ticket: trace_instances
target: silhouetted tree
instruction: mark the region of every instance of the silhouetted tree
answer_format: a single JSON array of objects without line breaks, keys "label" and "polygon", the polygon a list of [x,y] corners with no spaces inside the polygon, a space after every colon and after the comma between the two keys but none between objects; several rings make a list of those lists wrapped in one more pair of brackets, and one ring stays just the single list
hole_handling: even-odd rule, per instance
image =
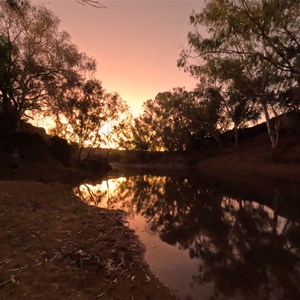
[{"label": "silhouetted tree", "polygon": [[17,128],[20,120],[26,112],[36,110],[48,110],[57,105],[57,99],[63,100],[58,95],[61,91],[77,85],[83,80],[84,75],[95,71],[96,67],[95,60],[90,58],[84,53],[79,52],[76,46],[71,43],[69,35],[65,32],[58,31],[59,20],[51,11],[41,6],[37,7],[29,5],[27,1],[20,1],[16,3],[22,5],[22,14],[12,8],[6,1],[0,1],[0,54],[1,58],[0,77],[0,108],[4,115],[10,120],[13,128]]},{"label": "silhouetted tree", "polygon": [[[213,58],[227,58],[239,60],[247,66],[247,75],[250,79],[257,78],[256,94],[266,119],[269,134],[273,148],[277,148],[276,135],[276,128],[271,124],[269,110],[274,108],[274,103],[283,106],[282,98],[276,97],[279,93],[299,85],[300,63],[300,22],[299,18],[300,2],[289,0],[282,1],[274,0],[261,1],[257,0],[231,0],[227,1],[221,0],[209,0],[201,13],[194,12],[190,17],[191,22],[195,30],[188,35],[188,41],[192,51],[183,51],[177,65],[185,68],[197,77],[202,71],[203,66]],[[199,32],[199,26],[206,26],[207,34],[204,38]],[[190,56],[202,58],[202,60],[192,60]]]},{"label": "silhouetted tree", "polygon": [[153,133],[149,130],[150,128],[139,119],[141,118],[133,118],[131,114],[129,114],[119,122],[113,129],[114,133],[114,141],[118,146],[120,148],[130,150],[139,150],[143,151],[152,150],[156,150],[153,141],[152,143]]},{"label": "silhouetted tree", "polygon": [[196,124],[199,131],[200,128],[202,130],[200,131],[205,133],[205,137],[212,137],[220,147],[221,146],[220,135],[221,132],[227,129],[227,125],[226,120],[222,111],[223,98],[220,92],[220,89],[206,84],[202,84],[195,90],[199,103],[197,109],[192,111],[194,115],[192,119],[195,127]]},{"label": "silhouetted tree", "polygon": [[191,136],[196,128],[192,128],[193,124],[191,117],[194,116],[190,113],[195,109],[196,102],[194,100],[194,94],[185,90],[184,88],[176,88],[171,91],[158,93],[155,99],[147,100],[143,105],[143,112],[139,118],[135,122],[135,129],[142,128],[144,133],[148,135],[147,143],[150,143],[149,149],[154,150],[181,151],[186,150],[190,142]]},{"label": "silhouetted tree", "polygon": [[62,100],[57,108],[56,115],[56,127],[54,130],[55,133],[77,144],[79,148],[78,157],[78,162],[81,158],[82,151],[84,147],[90,147],[91,153],[93,148],[99,147],[103,141],[101,130],[110,123],[118,120],[121,115],[129,109],[126,104],[117,93],[108,93],[103,89],[100,81],[93,79],[85,82],[81,85],[68,91],[62,95]]},{"label": "silhouetted tree", "polygon": [[[208,60],[207,64],[201,70],[200,81],[203,82],[205,77],[210,84],[218,88],[220,95],[218,96],[223,98],[221,100],[221,105],[219,109],[219,114],[223,116],[220,121],[226,129],[232,123],[235,136],[235,144],[237,147],[238,139],[238,129],[250,122],[256,122],[260,116],[261,112],[257,97],[257,85],[256,78],[250,78],[246,75],[247,71],[246,62],[241,62],[240,60],[229,58],[215,58]],[[222,127],[221,123],[217,126]]]}]

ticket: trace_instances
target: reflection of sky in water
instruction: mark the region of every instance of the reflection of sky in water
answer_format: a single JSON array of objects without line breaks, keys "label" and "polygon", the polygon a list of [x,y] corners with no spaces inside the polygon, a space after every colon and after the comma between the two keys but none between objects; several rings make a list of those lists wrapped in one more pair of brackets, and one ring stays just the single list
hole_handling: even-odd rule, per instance
[{"label": "reflection of sky in water", "polygon": [[139,238],[146,247],[145,259],[150,266],[151,270],[160,280],[162,282],[174,292],[183,295],[201,295],[201,299],[209,298],[211,290],[208,286],[197,286],[194,290],[191,286],[192,282],[192,275],[197,273],[198,265],[189,256],[188,251],[180,250],[178,246],[172,246],[166,243],[162,242],[158,235],[152,233],[147,229],[147,224],[145,218],[138,214],[130,218],[129,223],[130,228],[134,229]]},{"label": "reflection of sky in water", "polygon": [[[228,264],[232,263],[233,267],[248,259],[246,255],[252,255],[248,248],[256,244],[254,235],[259,230],[258,241],[265,239],[258,247],[262,247],[261,251],[265,251],[263,247],[270,242],[267,237],[273,235],[278,236],[283,234],[289,224],[287,219],[277,214],[269,207],[258,203],[234,199],[224,195],[219,198],[219,206],[207,207],[196,201],[207,201],[209,206],[217,195],[204,188],[195,191],[195,186],[190,186],[189,179],[181,179],[180,184],[175,181],[169,186],[169,177],[145,176],[111,179],[96,185],[83,184],[73,192],[90,204],[105,208],[125,210],[128,214],[128,226],[134,230],[146,248],[145,258],[153,273],[168,287],[183,299],[210,299],[214,297],[221,299],[219,292],[215,294],[216,289],[221,290],[226,299],[233,295],[235,299],[250,299],[246,292],[244,293],[242,287],[239,292],[229,295],[226,287],[222,286],[222,277],[213,273],[224,272],[224,265],[219,271],[217,262],[221,260],[228,247]],[[193,220],[185,220],[184,216],[188,216],[194,212],[194,219],[200,218],[196,228],[190,229],[196,233],[190,235],[189,228]],[[268,298],[281,298],[274,295],[272,291],[268,291]],[[215,208],[216,212],[206,219],[206,211],[208,215]],[[238,282],[239,276],[234,273],[233,279]],[[222,229],[225,236],[223,248],[222,241]],[[289,240],[283,246],[291,247]],[[202,216],[201,212],[202,209],[207,209]],[[266,267],[274,268],[267,262]],[[247,231],[253,232],[253,236],[249,235]],[[227,284],[230,279],[224,278]],[[225,257],[225,272],[227,262]],[[211,272],[205,273],[206,268]],[[284,256],[279,258],[284,260]],[[248,262],[244,262],[246,267]]]}]

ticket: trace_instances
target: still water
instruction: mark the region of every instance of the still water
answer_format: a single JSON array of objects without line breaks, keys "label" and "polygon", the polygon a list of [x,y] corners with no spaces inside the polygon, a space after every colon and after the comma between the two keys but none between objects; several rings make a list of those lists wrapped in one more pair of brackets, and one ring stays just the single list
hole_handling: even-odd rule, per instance
[{"label": "still water", "polygon": [[237,199],[223,193],[217,189],[200,184],[198,179],[141,175],[105,180],[97,185],[83,184],[75,189],[75,193],[90,204],[111,209],[121,209],[128,213],[128,224],[136,233],[146,249],[145,258],[153,273],[172,291],[181,299],[300,299],[300,218],[295,218],[295,208],[291,218],[287,212],[281,213],[279,208],[284,196],[275,193],[268,206],[261,204],[255,199]]}]

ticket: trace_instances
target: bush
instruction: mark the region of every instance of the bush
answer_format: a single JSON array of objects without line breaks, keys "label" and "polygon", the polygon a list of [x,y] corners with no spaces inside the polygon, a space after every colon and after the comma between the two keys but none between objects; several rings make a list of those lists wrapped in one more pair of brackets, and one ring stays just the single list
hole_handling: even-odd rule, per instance
[{"label": "bush", "polygon": [[57,136],[55,136],[51,138],[49,142],[51,151],[54,156],[62,163],[67,166],[71,165],[70,164],[70,160],[72,152],[72,151],[71,147],[66,140]]}]

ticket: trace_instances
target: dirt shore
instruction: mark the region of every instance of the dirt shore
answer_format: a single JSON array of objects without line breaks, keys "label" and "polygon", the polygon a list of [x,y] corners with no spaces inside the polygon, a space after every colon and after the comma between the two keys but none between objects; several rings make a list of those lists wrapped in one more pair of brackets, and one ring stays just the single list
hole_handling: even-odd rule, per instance
[{"label": "dirt shore", "polygon": [[143,260],[143,250],[132,230],[124,225],[124,213],[105,210],[89,206],[73,195],[70,186],[61,184],[48,184],[30,181],[0,181],[0,299],[138,299],[172,299],[170,292],[153,276]]}]

